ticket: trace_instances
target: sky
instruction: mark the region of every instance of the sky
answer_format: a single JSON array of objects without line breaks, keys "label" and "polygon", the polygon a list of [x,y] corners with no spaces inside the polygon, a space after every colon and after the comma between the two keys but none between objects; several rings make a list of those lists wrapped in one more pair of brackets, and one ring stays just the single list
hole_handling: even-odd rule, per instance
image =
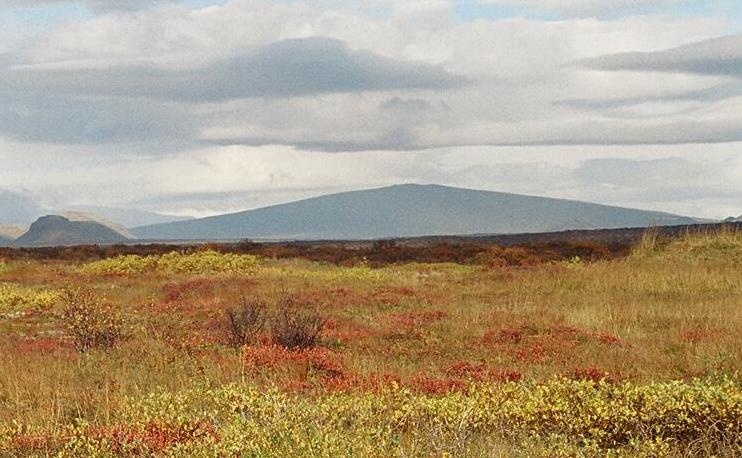
[{"label": "sky", "polygon": [[40,211],[86,206],[129,208],[181,215],[204,216],[247,209],[328,193],[406,183],[429,183],[573,199],[710,218],[742,215],[742,2],[735,0],[304,0],[149,0],[0,0],[0,224],[24,222]]}]

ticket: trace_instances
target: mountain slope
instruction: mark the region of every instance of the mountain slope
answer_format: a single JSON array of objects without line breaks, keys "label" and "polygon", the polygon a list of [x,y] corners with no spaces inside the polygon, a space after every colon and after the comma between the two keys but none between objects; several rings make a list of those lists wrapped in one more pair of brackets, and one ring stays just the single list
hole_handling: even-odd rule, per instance
[{"label": "mountain slope", "polygon": [[248,211],[194,220],[134,228],[133,233],[138,237],[148,239],[230,239],[253,238],[294,239],[363,239],[433,235],[452,235],[488,233],[546,232],[555,228],[564,229],[642,227],[652,225],[693,224],[695,220],[670,214],[620,208],[572,201],[431,185],[398,185],[383,188],[334,194]]},{"label": "mountain slope", "polygon": [[135,237],[128,229],[121,225],[110,221],[98,215],[76,211],[67,211],[59,214],[72,222],[83,221],[90,221],[98,223],[118,233],[127,239],[133,239]]},{"label": "mountain slope", "polygon": [[104,225],[94,221],[73,221],[60,215],[48,215],[40,218],[32,224],[27,232],[11,244],[15,246],[49,246],[95,244],[108,244],[126,241],[128,239],[120,233]]},{"label": "mountain slope", "polygon": [[127,228],[149,225],[159,224],[171,222],[192,220],[194,217],[184,217],[157,213],[134,209],[91,206],[77,206],[70,209],[73,211],[82,212],[99,216]]}]

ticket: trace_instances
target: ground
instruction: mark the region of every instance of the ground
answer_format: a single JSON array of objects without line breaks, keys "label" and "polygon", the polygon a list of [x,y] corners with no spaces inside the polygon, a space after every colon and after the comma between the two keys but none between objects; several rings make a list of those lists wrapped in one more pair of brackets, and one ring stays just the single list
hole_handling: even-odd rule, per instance
[{"label": "ground", "polygon": [[[601,455],[688,456],[710,454],[733,456],[742,453],[742,336],[742,234],[733,230],[660,241],[649,233],[633,251],[588,249],[588,257],[545,255],[536,249],[489,247],[456,262],[392,262],[345,257],[338,263],[282,256],[225,253],[206,247],[168,254],[116,256],[100,260],[66,255],[35,260],[26,254],[0,261],[0,449],[10,456],[340,456],[560,456]],[[321,331],[309,348],[286,348],[275,335],[282,309],[289,307],[292,316],[320,320]],[[264,322],[242,345],[235,344],[225,313],[226,309],[261,308]]]}]

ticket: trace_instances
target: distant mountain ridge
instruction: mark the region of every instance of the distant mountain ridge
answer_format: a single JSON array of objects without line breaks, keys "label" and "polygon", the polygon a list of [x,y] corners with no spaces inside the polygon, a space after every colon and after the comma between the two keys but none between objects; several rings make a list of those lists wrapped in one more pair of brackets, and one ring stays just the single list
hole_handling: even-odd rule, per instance
[{"label": "distant mountain ridge", "polygon": [[[22,218],[14,217],[14,210],[11,206],[9,213],[0,212],[0,237],[8,237],[13,238],[16,234],[10,235],[3,229],[7,227],[16,227],[20,225],[27,227],[38,218],[47,215],[63,215],[68,214],[72,215],[72,219],[77,219],[79,215],[83,215],[87,219],[104,221],[110,225],[117,225],[123,228],[127,228],[178,221],[185,221],[195,218],[188,216],[179,216],[157,213],[143,210],[128,208],[91,206],[72,206],[57,208],[39,208],[32,210],[26,210]],[[22,213],[18,209],[15,213]]]},{"label": "distant mountain ridge", "polygon": [[58,215],[66,218],[70,221],[92,221],[103,225],[129,239],[136,238],[128,229],[121,225],[110,221],[98,215],[76,211],[66,211],[68,212],[63,212]]},{"label": "distant mountain ridge", "polygon": [[694,224],[696,219],[665,213],[631,209],[559,199],[458,188],[436,185],[415,185],[407,184],[381,188],[332,194],[253,210],[186,221],[138,227],[131,230],[138,238],[156,240],[211,240],[248,238],[261,239],[366,239],[439,235],[496,234],[547,232],[553,230],[644,227],[651,226]]},{"label": "distant mountain ridge", "polygon": [[30,247],[37,246],[65,246],[91,244],[110,244],[123,242],[129,239],[126,236],[102,223],[89,220],[72,220],[66,217],[58,215],[48,215],[40,218],[31,225],[26,233],[10,244],[14,246]]},{"label": "distant mountain ridge", "polygon": [[70,211],[79,212],[100,217],[129,229],[133,227],[173,222],[191,220],[195,218],[191,217],[187,217],[156,213],[147,211],[128,208],[100,207],[99,206],[78,206],[70,208]]}]

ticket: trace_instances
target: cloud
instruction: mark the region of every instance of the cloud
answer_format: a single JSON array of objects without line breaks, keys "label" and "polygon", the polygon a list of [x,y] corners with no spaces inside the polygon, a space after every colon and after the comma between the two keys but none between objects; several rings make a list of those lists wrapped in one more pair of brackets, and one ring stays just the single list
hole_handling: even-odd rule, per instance
[{"label": "cloud", "polygon": [[[500,1],[517,7],[548,12],[549,20],[519,17],[457,21],[453,1],[387,0],[353,4],[331,0],[284,1],[233,0],[201,9],[189,1],[177,7],[148,8],[165,2],[100,2],[85,2],[92,9],[40,23],[31,31],[26,30],[25,12],[11,11],[15,27],[0,27],[0,181],[5,188],[30,189],[59,208],[77,205],[133,206],[168,212],[199,215],[235,210],[329,192],[407,182],[430,182],[587,200],[703,216],[739,214],[742,192],[736,182],[742,182],[742,165],[722,158],[738,154],[742,132],[742,84],[735,73],[737,42],[695,49],[686,43],[701,43],[732,29],[730,18],[720,15],[632,14],[659,11],[665,1]],[[638,61],[612,62],[614,56],[643,51]],[[117,4],[129,14],[105,14],[101,9]]]},{"label": "cloud", "polygon": [[41,94],[26,96],[0,90],[0,134],[19,141],[70,144],[98,144],[132,142],[161,142],[178,143],[195,136],[197,126],[194,117],[189,115],[187,108],[157,101],[95,96],[59,96],[52,94],[45,95]]},{"label": "cloud", "polygon": [[582,98],[557,101],[555,104],[586,110],[619,110],[651,103],[660,104],[682,103],[685,107],[689,103],[695,106],[704,105],[735,98],[742,97],[742,83],[727,83],[712,86],[702,89],[682,91],[676,93],[666,94],[646,95],[639,97],[620,97]]},{"label": "cloud", "polygon": [[483,3],[488,3],[527,8],[535,10],[559,13],[561,15],[565,17],[584,17],[610,15],[619,15],[635,12],[641,12],[649,8],[668,5],[682,2],[682,0],[484,0]]},{"label": "cloud", "polygon": [[729,76],[742,78],[742,34],[738,34],[709,40],[657,52],[637,52],[608,55],[581,61],[578,64],[584,67],[598,70],[615,71],[662,72],[671,72],[718,76]]},{"label": "cloud", "polygon": [[33,7],[39,7],[57,4],[81,4],[96,11],[131,11],[154,7],[162,4],[177,3],[183,0],[0,0],[0,7],[12,7],[16,8]]},{"label": "cloud", "polygon": [[685,205],[684,215],[723,216],[735,215],[740,209],[739,201],[742,197],[742,186],[738,176],[742,168],[742,162],[736,154],[725,158],[689,159],[677,157],[667,157],[652,159],[601,158],[587,160],[573,171],[574,177],[585,189],[592,189],[596,199],[609,199],[630,204],[634,202],[645,202],[645,206],[659,208],[671,206],[678,208]]},{"label": "cloud", "polygon": [[[609,21],[587,20],[544,21],[519,19],[454,23],[450,2],[391,2],[390,16],[375,16],[331,2],[320,11],[305,3],[235,2],[203,9],[173,8],[155,9],[124,15],[100,15],[64,23],[8,56],[0,70],[0,134],[16,140],[73,144],[152,143],[161,154],[208,143],[220,145],[286,145],[321,151],[415,150],[459,145],[572,144],[595,142],[597,136],[585,127],[596,126],[608,143],[652,141],[666,142],[672,126],[694,125],[694,141],[721,141],[736,137],[725,130],[715,139],[706,119],[721,113],[680,116],[671,119],[632,105],[622,113],[588,109],[565,101],[609,95],[635,100],[708,87],[710,82],[678,78],[671,74],[650,81],[563,65],[585,57],[636,49],[663,49],[694,38],[707,38],[719,20],[690,18],[674,21],[656,17],[635,17]],[[617,124],[612,118],[625,117]]]},{"label": "cloud", "polygon": [[291,145],[301,149],[337,152],[349,151],[414,150],[430,146],[423,137],[425,129],[436,125],[441,130],[450,127],[454,114],[443,97],[437,98],[430,96],[423,99],[417,97],[395,96],[390,98],[384,93],[374,94],[330,94],[319,96],[274,100],[253,99],[232,103],[215,115],[213,125],[202,132],[202,140],[221,145],[243,144],[252,146],[273,145]]},{"label": "cloud", "polygon": [[27,66],[13,66],[0,74],[5,91],[33,91],[39,93],[109,95],[161,99],[191,102],[210,102],[253,97],[291,97],[315,94],[417,89],[448,89],[465,83],[465,79],[448,73],[442,68],[427,64],[386,58],[369,52],[352,50],[338,39],[312,38],[285,40],[270,44],[248,53],[201,67],[183,70],[161,68],[149,65],[134,65],[111,68],[66,68],[40,69]]},{"label": "cloud", "polygon": [[42,212],[41,206],[37,198],[30,193],[25,191],[18,191],[5,188],[0,188],[0,224],[27,224],[33,222]]},{"label": "cloud", "polygon": [[695,163],[685,159],[669,157],[665,158],[642,160],[635,160],[619,158],[603,158],[586,160],[575,172],[575,176],[585,182],[605,184],[615,186],[636,187],[661,177],[663,182],[689,182],[699,178],[703,178],[704,174]]}]

